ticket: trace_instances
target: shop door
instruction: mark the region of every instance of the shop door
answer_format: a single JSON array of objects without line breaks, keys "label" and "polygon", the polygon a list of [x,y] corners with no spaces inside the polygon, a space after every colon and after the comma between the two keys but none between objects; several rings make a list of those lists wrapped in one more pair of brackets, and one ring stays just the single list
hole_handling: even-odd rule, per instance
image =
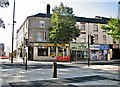
[{"label": "shop door", "polygon": [[113,59],[120,59],[120,50],[118,49],[113,49]]}]

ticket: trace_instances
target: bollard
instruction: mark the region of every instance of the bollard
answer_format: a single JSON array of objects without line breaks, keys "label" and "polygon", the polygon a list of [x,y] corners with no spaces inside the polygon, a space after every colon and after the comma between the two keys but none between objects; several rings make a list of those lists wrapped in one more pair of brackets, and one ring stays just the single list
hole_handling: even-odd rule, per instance
[{"label": "bollard", "polygon": [[53,68],[52,66],[53,70],[53,78],[57,78],[57,62],[53,62]]},{"label": "bollard", "polygon": [[27,71],[27,53],[25,53],[25,68]]},{"label": "bollard", "polygon": [[25,69],[27,70],[27,59],[26,57]]}]

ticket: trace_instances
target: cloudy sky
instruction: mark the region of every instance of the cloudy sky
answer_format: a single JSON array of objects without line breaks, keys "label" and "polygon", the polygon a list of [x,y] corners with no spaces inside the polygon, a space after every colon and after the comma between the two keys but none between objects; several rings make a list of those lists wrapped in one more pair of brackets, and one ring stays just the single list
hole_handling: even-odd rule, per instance
[{"label": "cloudy sky", "polygon": [[[15,33],[14,37],[16,38],[16,30],[19,29],[20,25],[22,25],[23,21],[25,20],[27,16],[33,15],[39,13],[46,13],[46,7],[47,3],[51,5],[51,11],[56,5],[58,6],[62,1],[64,5],[65,5],[73,8],[74,12],[75,15],[78,16],[83,17],[94,18],[95,16],[112,17],[117,17],[118,15],[118,1],[120,0],[42,0],[16,0],[15,13],[15,22],[16,20],[15,29]],[[0,19],[1,17],[4,21],[6,26],[6,29],[4,29],[0,28],[0,43],[4,43],[5,44],[5,48],[7,47],[11,47],[12,39],[12,25],[13,5],[13,1],[15,0],[9,0],[10,4],[11,5],[7,8],[0,8]],[[15,49],[16,42],[15,38],[14,41],[14,47]],[[51,12],[52,14],[52,11]]]}]

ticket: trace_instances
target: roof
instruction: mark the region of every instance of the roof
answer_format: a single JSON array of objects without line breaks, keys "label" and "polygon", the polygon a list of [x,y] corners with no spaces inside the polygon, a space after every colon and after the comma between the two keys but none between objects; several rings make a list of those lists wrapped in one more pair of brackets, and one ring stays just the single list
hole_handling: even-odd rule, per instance
[{"label": "roof", "polygon": [[50,18],[51,16],[51,14],[38,13],[39,14],[31,15],[33,16],[29,16],[26,18],[35,17],[43,17]]},{"label": "roof", "polygon": [[[110,18],[100,17],[101,16],[96,16],[96,18],[91,18],[81,17],[75,16],[76,20],[76,21],[81,22],[95,23],[97,23],[106,24],[109,19]],[[53,14],[49,14],[39,13],[31,16],[26,17],[28,18],[33,17],[40,17],[51,18],[51,15]]]},{"label": "roof", "polygon": [[76,17],[76,19],[78,22],[82,22],[93,23],[97,23],[106,24],[108,20],[104,19],[91,18],[80,17]]}]

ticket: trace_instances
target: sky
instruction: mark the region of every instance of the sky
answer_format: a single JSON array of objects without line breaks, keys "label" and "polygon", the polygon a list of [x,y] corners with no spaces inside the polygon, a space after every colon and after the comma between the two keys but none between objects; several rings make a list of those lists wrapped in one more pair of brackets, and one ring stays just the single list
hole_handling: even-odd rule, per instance
[{"label": "sky", "polygon": [[[16,47],[16,32],[22,24],[27,17],[38,13],[46,13],[46,5],[49,4],[50,4],[51,8],[51,14],[52,12],[52,8],[56,7],[54,6],[59,6],[60,2],[63,2],[64,5],[70,7],[72,7],[75,15],[81,17],[94,18],[95,16],[112,17],[117,17],[118,15],[118,1],[120,0],[42,0],[16,0],[15,3],[15,20],[16,22],[14,32],[14,50]],[[5,29],[1,28],[0,29],[0,43],[4,43],[5,45],[5,52],[7,48],[11,48],[12,46],[12,27],[13,11],[13,4],[14,0],[9,0],[10,4],[9,7],[5,8],[0,8],[0,17],[5,23],[6,27]]]}]

